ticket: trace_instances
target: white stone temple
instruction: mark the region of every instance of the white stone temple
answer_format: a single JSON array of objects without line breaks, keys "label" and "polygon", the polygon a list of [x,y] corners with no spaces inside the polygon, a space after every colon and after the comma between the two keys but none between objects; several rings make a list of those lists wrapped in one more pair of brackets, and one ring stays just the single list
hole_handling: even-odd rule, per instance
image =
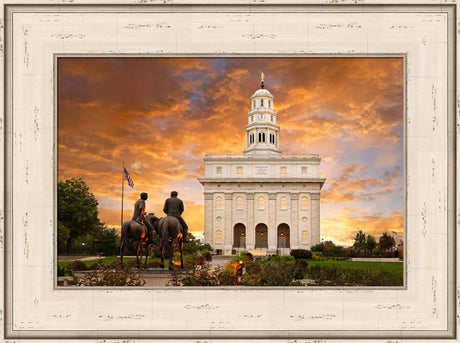
[{"label": "white stone temple", "polygon": [[277,124],[277,114],[274,110],[274,97],[264,86],[262,73],[261,87],[251,97],[251,109],[248,113],[248,124],[245,128],[246,132],[246,147],[241,155],[208,155],[204,156],[205,176],[199,180],[204,187],[204,240],[211,245],[215,253],[234,254],[244,250],[251,251],[256,254],[289,254],[291,249],[307,249],[320,242],[320,191],[326,179],[319,177],[320,156],[316,154],[302,155],[283,155],[279,147],[279,138],[280,128]]}]

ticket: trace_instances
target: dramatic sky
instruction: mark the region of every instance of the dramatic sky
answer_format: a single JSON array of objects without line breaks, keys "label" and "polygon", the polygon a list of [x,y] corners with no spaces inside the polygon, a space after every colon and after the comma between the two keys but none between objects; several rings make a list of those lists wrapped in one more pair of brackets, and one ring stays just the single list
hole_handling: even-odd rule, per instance
[{"label": "dramatic sky", "polygon": [[245,129],[251,96],[260,86],[260,70],[265,73],[265,86],[275,97],[274,104],[280,127],[280,148],[284,154],[299,154],[318,153],[321,158],[321,177],[327,178],[321,197],[321,238],[345,245],[351,245],[358,229],[377,237],[384,232],[394,233],[397,240],[402,238],[403,224],[403,60],[396,58],[60,58],[58,62],[58,179],[82,178],[99,201],[99,217],[109,227],[120,228],[122,168],[123,160],[135,184],[132,190],[125,182],[124,220],[131,218],[134,203],[143,191],[148,192],[147,211],[161,214],[162,207],[171,190],[177,190],[186,207],[184,217],[193,233],[203,233],[204,210],[203,189],[197,179],[204,175],[204,154],[241,154],[245,145]]}]

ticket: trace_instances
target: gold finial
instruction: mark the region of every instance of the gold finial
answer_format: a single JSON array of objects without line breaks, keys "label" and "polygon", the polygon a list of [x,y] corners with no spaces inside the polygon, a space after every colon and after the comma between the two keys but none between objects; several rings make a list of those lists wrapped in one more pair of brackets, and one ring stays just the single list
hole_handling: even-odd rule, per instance
[{"label": "gold finial", "polygon": [[264,73],[261,71],[260,70],[261,76],[261,87],[263,90],[264,86]]}]

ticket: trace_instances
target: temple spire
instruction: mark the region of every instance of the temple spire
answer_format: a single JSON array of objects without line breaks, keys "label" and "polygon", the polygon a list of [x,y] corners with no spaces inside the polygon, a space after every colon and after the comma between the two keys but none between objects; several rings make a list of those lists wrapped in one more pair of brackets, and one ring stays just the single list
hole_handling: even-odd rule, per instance
[{"label": "temple spire", "polygon": [[262,156],[281,157],[281,151],[279,148],[279,134],[280,128],[277,124],[277,115],[274,109],[274,97],[269,90],[264,88],[264,73],[260,70],[261,82],[261,88],[257,90],[251,97],[251,108],[248,113],[248,124],[245,128],[246,132],[246,147],[243,152],[245,156]]}]

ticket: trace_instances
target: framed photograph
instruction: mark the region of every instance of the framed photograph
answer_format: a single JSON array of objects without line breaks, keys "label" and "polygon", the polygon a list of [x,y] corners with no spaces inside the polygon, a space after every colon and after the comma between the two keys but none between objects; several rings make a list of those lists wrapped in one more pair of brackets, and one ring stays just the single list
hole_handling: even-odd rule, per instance
[{"label": "framed photograph", "polygon": [[[138,263],[126,257],[130,242],[153,240],[154,251],[143,264],[142,277],[145,286],[165,286],[172,282],[186,286],[340,286],[403,286],[403,223],[404,201],[403,138],[404,56],[364,57],[101,57],[71,57],[57,56],[57,162],[58,192],[57,219],[58,285],[123,285],[120,279],[114,284],[93,277],[99,253],[104,255],[102,262],[118,269],[121,259],[116,257],[123,252],[124,263]],[[169,212],[180,213],[175,204],[182,206],[180,219],[188,235],[181,261],[187,272],[177,275],[162,270],[161,250],[170,248],[169,242],[161,241],[166,202]],[[334,280],[323,280],[322,274],[337,266],[344,269]],[[345,269],[362,267],[357,274],[345,275]],[[374,268],[370,275],[365,269]],[[72,280],[71,273],[80,280]],[[181,264],[177,255],[175,263]]]},{"label": "framed photograph", "polygon": [[[220,341],[375,341],[402,340],[457,341],[456,189],[457,31],[457,1],[440,4],[405,2],[264,2],[113,1],[38,1],[32,4],[3,3],[4,114],[2,120],[4,155],[1,243],[4,277],[2,300],[3,339],[19,341],[32,339],[110,341],[124,340],[137,341],[191,340]],[[403,282],[395,287],[60,287],[57,281],[59,244],[63,244],[63,225],[58,216],[59,183],[82,174],[96,196],[106,224],[119,230],[122,222],[133,214],[131,209],[140,192],[149,189],[148,205],[160,214],[171,189],[187,190],[185,219],[192,227],[204,226],[204,242],[211,244],[214,253],[234,254],[244,250],[278,256],[295,249],[309,249],[323,238],[350,243],[351,226],[368,220],[371,234],[381,234],[379,226],[370,224],[381,220],[404,244]],[[117,192],[123,182],[126,211],[120,211]],[[359,185],[361,193],[352,192],[362,174],[376,183]],[[355,195],[357,203],[343,211],[343,198]],[[232,215],[252,205],[254,217]],[[276,235],[259,223],[266,212],[268,227],[276,227]],[[87,242],[82,239],[70,243],[85,252]],[[319,157],[328,166],[319,174]],[[103,184],[116,179],[113,190]],[[121,164],[131,154],[138,159]],[[313,114],[299,114],[308,107]]]}]

